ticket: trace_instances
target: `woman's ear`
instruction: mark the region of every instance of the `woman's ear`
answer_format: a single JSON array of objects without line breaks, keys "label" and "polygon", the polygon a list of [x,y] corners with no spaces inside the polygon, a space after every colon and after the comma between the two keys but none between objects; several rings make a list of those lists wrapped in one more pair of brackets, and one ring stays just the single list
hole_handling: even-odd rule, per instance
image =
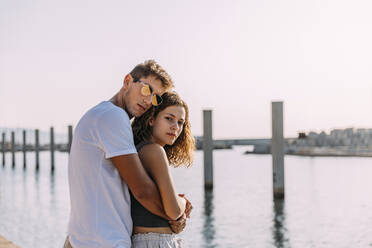
[{"label": "woman's ear", "polygon": [[149,120],[149,126],[151,126],[152,127],[154,123],[154,119],[152,116]]}]

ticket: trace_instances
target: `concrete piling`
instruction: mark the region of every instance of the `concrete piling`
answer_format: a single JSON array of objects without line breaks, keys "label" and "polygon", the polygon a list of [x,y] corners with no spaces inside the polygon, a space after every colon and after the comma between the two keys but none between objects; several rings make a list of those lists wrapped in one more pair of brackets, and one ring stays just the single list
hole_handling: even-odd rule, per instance
[{"label": "concrete piling", "polygon": [[55,167],[55,158],[54,154],[55,152],[54,135],[54,129],[52,126],[50,129],[50,144],[51,160],[51,171],[54,171]]},{"label": "concrete piling", "polygon": [[203,140],[204,162],[204,183],[205,189],[209,190],[213,189],[213,146],[212,125],[212,111],[210,110],[203,110]]},{"label": "concrete piling", "polygon": [[68,152],[70,152],[72,142],[73,134],[73,129],[72,125],[69,125],[68,128],[68,148],[67,146]]},{"label": "concrete piling", "polygon": [[13,130],[11,133],[11,145],[12,161],[12,168],[16,167],[15,166],[15,133]]},{"label": "concrete piling", "polygon": [[26,130],[23,130],[23,148],[22,146],[23,154],[23,167],[25,170],[26,166]]},{"label": "concrete piling", "polygon": [[39,129],[35,129],[35,152],[36,165],[35,167],[37,171],[39,168],[39,148],[40,150],[39,143]]},{"label": "concrete piling", "polygon": [[272,155],[273,175],[273,195],[275,199],[284,199],[284,146],[283,123],[283,102],[272,102],[272,134],[271,151]]},{"label": "concrete piling", "polygon": [[5,154],[6,150],[5,143],[5,134],[3,131],[2,136],[2,165],[5,166]]}]

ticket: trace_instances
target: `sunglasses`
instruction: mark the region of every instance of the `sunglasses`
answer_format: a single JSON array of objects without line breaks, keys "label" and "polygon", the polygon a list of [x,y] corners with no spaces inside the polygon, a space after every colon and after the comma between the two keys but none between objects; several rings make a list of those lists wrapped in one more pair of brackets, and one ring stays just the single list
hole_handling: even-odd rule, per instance
[{"label": "sunglasses", "polygon": [[163,100],[161,96],[158,95],[153,93],[153,91],[152,87],[148,84],[139,80],[134,80],[133,82],[137,83],[138,82],[142,84],[141,93],[144,96],[150,96],[151,94],[151,101],[153,106],[157,106],[161,104]]}]

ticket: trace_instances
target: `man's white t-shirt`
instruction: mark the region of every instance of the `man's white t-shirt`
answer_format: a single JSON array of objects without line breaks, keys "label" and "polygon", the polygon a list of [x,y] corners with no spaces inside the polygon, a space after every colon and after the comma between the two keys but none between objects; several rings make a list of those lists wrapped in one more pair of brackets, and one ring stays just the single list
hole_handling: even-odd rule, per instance
[{"label": "man's white t-shirt", "polygon": [[131,247],[132,221],[130,211],[130,197],[127,184],[121,178],[117,170],[109,159],[116,156],[137,153],[134,143],[130,120],[127,113],[122,109],[107,101],[99,104],[88,111],[81,119],[75,129],[69,160],[68,171],[70,192],[71,208],[68,232],[70,242],[73,248],[118,248]]}]

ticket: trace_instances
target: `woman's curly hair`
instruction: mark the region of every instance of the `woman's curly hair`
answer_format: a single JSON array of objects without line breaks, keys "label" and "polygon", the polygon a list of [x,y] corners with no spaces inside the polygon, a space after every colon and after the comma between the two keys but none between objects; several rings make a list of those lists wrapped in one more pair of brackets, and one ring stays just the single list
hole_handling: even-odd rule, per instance
[{"label": "woman's curly hair", "polygon": [[161,104],[157,106],[153,106],[141,116],[134,119],[132,126],[134,137],[134,142],[136,146],[140,143],[151,139],[152,132],[152,128],[149,124],[151,118],[156,118],[159,113],[165,109],[170,106],[182,106],[185,110],[185,121],[183,126],[183,130],[173,145],[165,145],[164,149],[165,149],[170,165],[177,167],[181,165],[188,167],[192,165],[193,161],[193,153],[195,149],[195,141],[190,128],[191,128],[189,120],[189,112],[187,104],[181,99],[177,93],[173,92],[167,92],[162,95],[163,100]]}]

